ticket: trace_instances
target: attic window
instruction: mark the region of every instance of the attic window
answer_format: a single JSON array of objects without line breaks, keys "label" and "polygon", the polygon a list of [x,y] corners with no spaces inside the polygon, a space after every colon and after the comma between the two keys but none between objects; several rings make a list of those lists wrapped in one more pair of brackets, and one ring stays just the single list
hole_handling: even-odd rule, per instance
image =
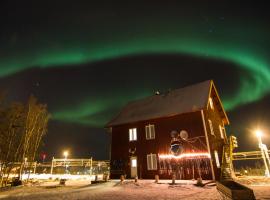
[{"label": "attic window", "polygon": [[214,109],[213,99],[210,97],[209,98],[209,101],[210,107],[213,111]]},{"label": "attic window", "polygon": [[137,129],[136,128],[132,128],[130,129],[129,130],[129,141],[136,141],[137,139]]}]

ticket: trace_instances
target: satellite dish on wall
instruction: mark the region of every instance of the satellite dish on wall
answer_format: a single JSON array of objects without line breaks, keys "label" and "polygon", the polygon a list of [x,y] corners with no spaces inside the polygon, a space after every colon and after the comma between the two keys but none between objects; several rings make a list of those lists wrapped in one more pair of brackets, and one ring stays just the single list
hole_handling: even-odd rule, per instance
[{"label": "satellite dish on wall", "polygon": [[188,132],[186,130],[182,130],[181,129],[180,134],[181,139],[186,140],[188,139]]},{"label": "satellite dish on wall", "polygon": [[174,130],[172,132],[171,130],[171,134],[170,132],[172,138],[177,138],[178,134],[178,132]]},{"label": "satellite dish on wall", "polygon": [[171,144],[170,150],[173,155],[177,156],[181,154],[182,154],[184,149],[182,144],[180,143],[182,142],[175,140],[177,141],[172,141]]}]

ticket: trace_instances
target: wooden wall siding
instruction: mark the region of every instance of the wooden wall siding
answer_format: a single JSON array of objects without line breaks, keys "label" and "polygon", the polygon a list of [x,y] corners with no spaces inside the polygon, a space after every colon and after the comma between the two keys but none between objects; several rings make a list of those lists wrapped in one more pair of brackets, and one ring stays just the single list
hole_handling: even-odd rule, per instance
[{"label": "wooden wall siding", "polygon": [[[164,118],[157,119],[141,122],[116,126],[112,128],[111,170],[111,174],[112,178],[119,178],[120,175],[124,173],[129,177],[130,173],[130,156],[137,156],[138,174],[139,178],[149,178],[153,179],[155,174],[160,174],[164,178],[171,178],[171,174],[162,172],[159,164],[157,170],[147,170],[147,160],[146,155],[151,153],[156,154],[165,154],[169,153],[170,144],[171,140],[170,132],[174,130],[178,131],[185,130],[189,133],[189,138],[200,136],[205,136],[204,129],[201,116],[201,111],[196,112],[190,113]],[[146,140],[145,125],[149,124],[155,124],[155,139],[151,140]],[[129,141],[129,128],[137,128],[137,141]],[[207,151],[206,146],[201,144],[196,144],[197,148],[201,150]],[[137,149],[133,154],[129,152],[129,149]],[[205,138],[202,138],[203,143],[206,144]],[[187,176],[183,177],[191,178]]]},{"label": "wooden wall siding", "polygon": [[[220,105],[218,105],[218,99],[213,89],[211,92],[211,97],[213,100],[214,105],[214,109],[212,110],[210,106],[211,105],[208,105],[208,109],[205,109],[204,111],[206,127],[208,134],[210,149],[212,160],[213,165],[216,176],[216,180],[219,180],[220,176],[220,168],[217,168],[214,154],[214,150],[217,150],[218,152],[220,163],[221,164],[222,162],[223,146],[227,140],[226,132],[224,130],[224,139],[221,138],[220,130],[219,129],[219,125],[223,126],[223,122],[221,117],[220,116]],[[208,121],[209,118],[212,122],[214,133],[214,137],[210,132],[210,127]]]}]

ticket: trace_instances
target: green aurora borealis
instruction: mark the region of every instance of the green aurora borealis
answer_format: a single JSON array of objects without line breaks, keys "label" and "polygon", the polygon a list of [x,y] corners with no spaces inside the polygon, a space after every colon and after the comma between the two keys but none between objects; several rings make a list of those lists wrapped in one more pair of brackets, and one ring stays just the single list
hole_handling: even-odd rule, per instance
[{"label": "green aurora borealis", "polygon": [[[85,20],[81,23],[79,16],[66,16],[65,22],[71,22],[58,27],[58,21],[48,20],[53,28],[49,30],[47,25],[38,29],[34,27],[21,34],[20,31],[10,31],[11,35],[4,38],[0,52],[0,76],[4,78],[28,69],[38,67],[42,68],[67,67],[71,64],[91,63],[128,56],[147,54],[183,54],[210,59],[216,59],[234,63],[238,68],[249,72],[249,77],[242,75],[240,79],[240,84],[236,93],[224,95],[223,102],[226,109],[231,110],[239,106],[259,100],[270,92],[270,57],[268,49],[269,41],[269,30],[265,30],[266,25],[264,21],[247,21],[244,17],[240,17],[236,20],[225,15],[225,17],[211,13],[209,17],[175,17],[176,12],[168,13],[155,12],[148,16],[134,16],[126,19],[122,16],[114,17],[107,14],[103,17],[97,14],[94,22]],[[53,118],[59,120],[101,126],[111,117],[101,114],[114,107],[119,108],[130,100],[150,94],[147,88],[143,89],[131,92],[123,96],[120,92],[112,97],[106,97],[94,98],[89,95],[87,98],[81,99],[79,105],[67,106],[53,111]],[[231,77],[227,74],[229,83]],[[216,70],[220,70],[217,65]]]}]

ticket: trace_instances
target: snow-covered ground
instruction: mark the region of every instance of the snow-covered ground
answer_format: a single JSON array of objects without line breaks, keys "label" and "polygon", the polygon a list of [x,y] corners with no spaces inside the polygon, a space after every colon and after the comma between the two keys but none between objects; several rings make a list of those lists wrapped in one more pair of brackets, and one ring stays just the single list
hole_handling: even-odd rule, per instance
[{"label": "snow-covered ground", "polygon": [[[106,183],[98,184],[92,184],[87,180],[71,180],[66,182],[66,186],[59,186],[58,182],[50,181],[52,182],[44,182],[34,186],[29,186],[19,187],[6,191],[0,192],[0,199],[21,200],[31,200],[35,199],[42,200],[72,200],[70,199],[79,200],[120,200],[125,199],[134,200],[138,200],[183,199],[194,199],[198,200],[209,199],[221,199],[221,198],[214,184],[203,187],[198,187],[194,186],[195,182],[193,181],[176,181],[176,185],[171,185],[169,180],[161,180],[159,184],[155,184],[153,180],[139,180],[137,184],[132,180],[127,180],[121,185],[118,180],[113,180]],[[252,183],[247,186],[253,188],[257,199],[270,199],[270,184],[258,185],[252,185]]]}]

